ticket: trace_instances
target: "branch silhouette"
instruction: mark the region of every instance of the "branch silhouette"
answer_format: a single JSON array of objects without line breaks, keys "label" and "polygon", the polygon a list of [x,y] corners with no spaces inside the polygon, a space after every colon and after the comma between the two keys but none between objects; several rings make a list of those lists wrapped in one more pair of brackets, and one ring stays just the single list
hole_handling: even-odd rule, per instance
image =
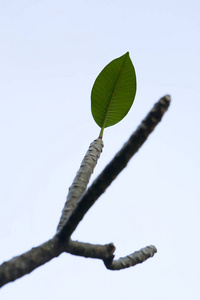
[{"label": "branch silhouette", "polygon": [[[118,270],[130,267],[140,263],[153,256],[157,251],[156,246],[148,246],[125,257],[114,261],[114,255],[115,247],[112,243],[104,245],[96,245],[70,240],[72,234],[89,209],[115,179],[120,172],[125,168],[132,156],[136,153],[146,140],[150,134],[161,120],[168,108],[171,100],[169,95],[166,95],[157,102],[129,139],[87,190],[86,189],[91,173],[92,173],[103,146],[101,139],[95,140],[90,146],[89,151],[93,153],[93,145],[97,145],[95,157],[94,161],[89,168],[87,178],[81,190],[69,206],[68,201],[72,197],[68,197],[63,211],[68,213],[62,215],[56,233],[51,239],[39,246],[34,248],[23,254],[15,257],[8,261],[3,263],[0,267],[0,287],[25,275],[54,258],[65,252],[80,256],[101,259],[104,263],[107,269],[112,270]],[[77,188],[77,184],[72,184],[69,194],[74,192]],[[80,170],[88,158],[88,152],[81,165]],[[82,179],[83,173],[79,170],[75,179],[77,179],[80,174]]]},{"label": "branch silhouette", "polygon": [[75,208],[68,216],[60,231],[57,233],[59,237],[64,238],[69,238],[76,228],[86,213],[99,197],[104,193],[107,188],[114,180],[121,171],[125,168],[129,161],[132,157],[139,149],[147,139],[149,135],[160,121],[162,117],[167,110],[169,106],[171,99],[169,95],[166,95],[157,102],[148,114],[128,140],[121,149],[99,175],[88,189],[79,200]]}]

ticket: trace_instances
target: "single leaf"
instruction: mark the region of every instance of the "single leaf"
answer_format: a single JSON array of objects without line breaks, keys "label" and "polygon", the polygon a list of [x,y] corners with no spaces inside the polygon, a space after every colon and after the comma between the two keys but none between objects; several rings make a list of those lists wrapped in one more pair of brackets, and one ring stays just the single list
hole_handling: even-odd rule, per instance
[{"label": "single leaf", "polygon": [[95,121],[101,128],[100,137],[102,137],[104,128],[111,126],[117,123],[123,119],[126,115],[130,109],[133,103],[135,97],[136,91],[136,76],[134,67],[131,60],[129,56],[129,52],[120,57],[110,62],[101,72],[96,79],[93,86],[91,94],[91,108],[93,117]]}]

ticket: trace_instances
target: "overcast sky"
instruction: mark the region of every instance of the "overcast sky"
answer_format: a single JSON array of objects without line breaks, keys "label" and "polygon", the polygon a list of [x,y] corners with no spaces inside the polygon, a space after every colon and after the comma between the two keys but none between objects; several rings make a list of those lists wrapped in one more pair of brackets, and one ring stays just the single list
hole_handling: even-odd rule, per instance
[{"label": "overcast sky", "polygon": [[133,0],[87,0],[83,1],[45,0],[0,0],[0,184],[0,262],[5,261],[30,249],[49,239],[55,232],[69,187],[89,145],[99,135],[99,129],[92,117],[90,107],[90,94],[93,83],[100,71],[112,60],[122,55],[128,51],[136,70],[138,87],[134,104],[126,118],[115,126],[105,129],[104,136],[104,150],[94,173],[92,181],[125,142],[157,100],[165,94],[170,94],[172,98],[171,106],[161,122],[145,144],[107,191],[87,214],[73,235],[74,239],[94,243],[114,243],[117,248],[116,257],[124,256],[150,244],[157,246],[158,253],[151,259],[135,267],[120,271],[108,271],[100,261],[63,254],[30,274],[2,288],[0,292],[0,300],[21,299],[47,299],[51,300],[78,299],[135,299],[140,300],[199,299],[200,266],[199,251],[200,207],[200,160],[199,156],[200,144],[200,83],[200,55],[200,0],[137,1]]}]

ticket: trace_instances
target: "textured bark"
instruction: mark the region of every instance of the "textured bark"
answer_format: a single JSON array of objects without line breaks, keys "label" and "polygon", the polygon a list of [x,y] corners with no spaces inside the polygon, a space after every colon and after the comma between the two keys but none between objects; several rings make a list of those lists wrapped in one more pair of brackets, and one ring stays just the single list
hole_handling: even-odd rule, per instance
[{"label": "textured bark", "polygon": [[107,268],[111,270],[118,270],[132,266],[142,262],[151,257],[157,252],[155,246],[148,246],[125,257],[114,261],[114,255],[115,247],[112,243],[105,245],[94,245],[71,240],[70,237],[86,213],[89,209],[107,188],[117,176],[126,166],[132,156],[136,153],[146,140],[155,127],[160,121],[162,117],[169,107],[171,97],[167,95],[159,100],[129,139],[88,189],[84,194],[84,192],[102,149],[103,144],[101,139],[95,140],[91,145],[85,157],[70,189],[66,204],[63,211],[63,214],[59,223],[58,230],[54,237],[45,243],[37,247],[31,249],[31,250],[8,261],[3,263],[0,267],[0,287],[25,275],[54,258],[65,252],[81,256],[102,259]]},{"label": "textured bark", "polygon": [[75,207],[78,201],[86,189],[87,186],[89,182],[89,180],[97,163],[98,158],[99,158],[103,148],[103,142],[101,138],[99,138],[95,140],[91,144],[81,164],[80,168],[77,173],[72,184],[69,189],[69,191],[66,202],[64,206],[60,220],[57,229],[58,232],[62,227],[65,221],[70,213]]},{"label": "textured bark", "polygon": [[81,256],[88,258],[93,258],[100,259],[104,260],[109,258],[113,258],[114,256],[113,254],[116,248],[115,247],[113,243],[108,244],[104,245],[100,245],[98,244],[94,245],[89,243],[84,243],[82,242],[69,240],[68,246],[67,247],[66,252],[70,253],[74,255]]},{"label": "textured bark", "polygon": [[[0,287],[1,287],[6,284],[6,283],[11,282],[33,271],[33,270],[49,261],[53,258],[58,256],[63,252],[63,248],[60,243],[61,242],[55,237],[50,240],[43,244],[37,247],[32,248],[31,250],[21,255],[17,256],[13,258],[9,261],[8,262],[4,262],[0,267]],[[58,244],[60,245],[58,248]]]},{"label": "textured bark", "polygon": [[38,247],[35,247],[23,254],[15,257],[8,261],[3,263],[0,267],[0,287],[8,283],[20,278],[25,275],[31,273],[35,269],[49,261],[54,258],[59,256],[61,253],[66,252],[75,255],[90,258],[105,260],[109,258],[113,258],[113,252],[115,251],[115,247],[112,243],[104,245],[95,245],[71,240],[62,242],[56,236]]},{"label": "textured bark", "polygon": [[135,265],[143,262],[149,258],[154,256],[154,255],[157,251],[156,247],[154,246],[148,246],[146,247],[141,249],[125,257],[121,258],[120,258],[117,260],[107,259],[109,260],[104,260],[104,263],[107,269],[112,270],[119,270],[131,267],[131,266],[135,266]]},{"label": "textured bark", "polygon": [[129,161],[132,157],[139,149],[144,143],[150,134],[161,120],[164,114],[167,110],[170,104],[170,96],[166,95],[157,102],[136,130],[122,148],[105,168],[92,184],[83,195],[72,212],[71,211],[69,215],[58,234],[60,237],[65,239],[70,237],[86,213],[99,197],[104,193],[107,188],[114,180],[117,176],[126,166]]}]

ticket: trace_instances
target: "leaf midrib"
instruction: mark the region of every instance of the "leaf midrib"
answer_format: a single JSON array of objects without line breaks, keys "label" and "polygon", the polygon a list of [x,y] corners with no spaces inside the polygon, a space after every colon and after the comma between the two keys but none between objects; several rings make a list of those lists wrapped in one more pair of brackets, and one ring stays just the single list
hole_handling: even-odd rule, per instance
[{"label": "leaf midrib", "polygon": [[110,108],[113,98],[113,97],[115,93],[116,88],[119,81],[119,79],[121,75],[125,62],[127,58],[128,52],[124,60],[118,76],[116,83],[113,90],[111,98],[109,102],[108,108],[103,122],[100,133],[99,138],[102,138],[103,134],[103,133],[107,119]]}]

